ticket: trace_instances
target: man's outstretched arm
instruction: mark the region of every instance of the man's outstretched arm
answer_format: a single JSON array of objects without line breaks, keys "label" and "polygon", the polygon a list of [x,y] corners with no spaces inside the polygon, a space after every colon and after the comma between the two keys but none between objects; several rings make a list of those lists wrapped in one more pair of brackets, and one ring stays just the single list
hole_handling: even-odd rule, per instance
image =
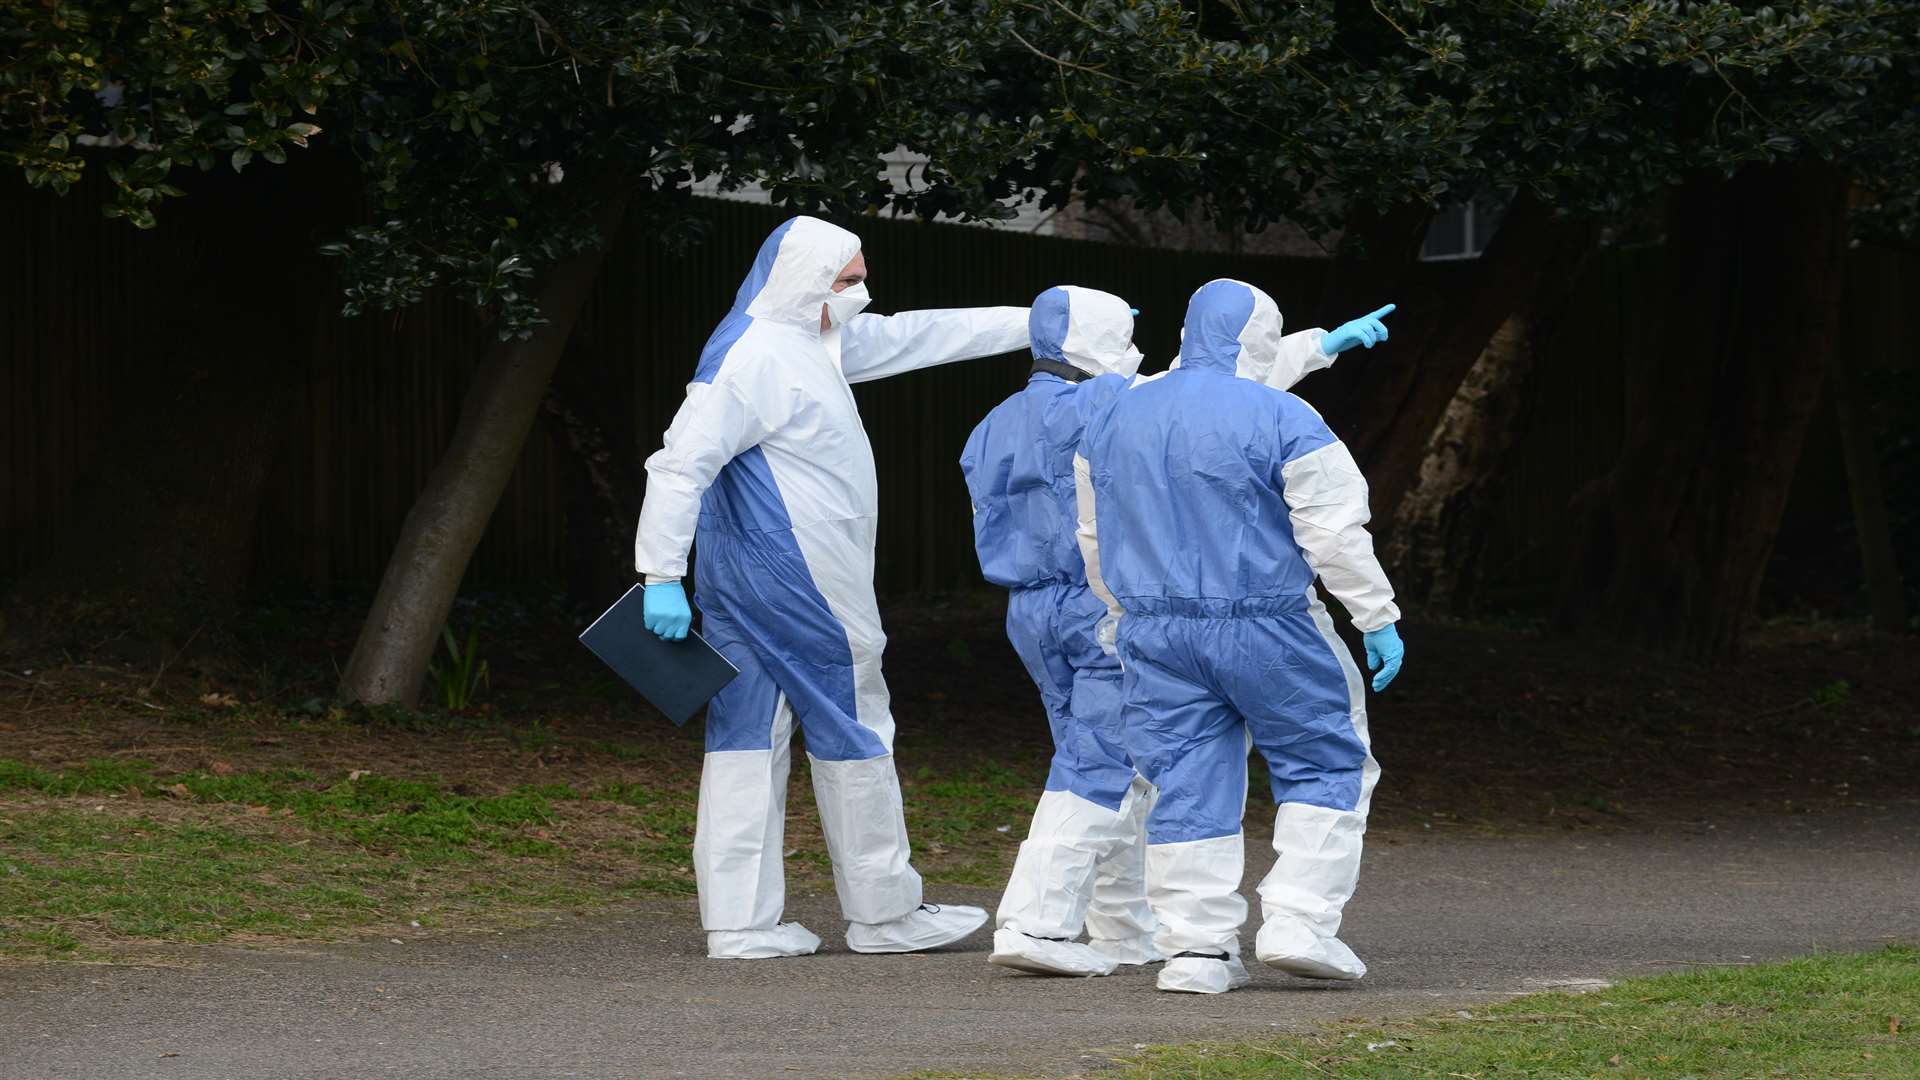
[{"label": "man's outstretched arm", "polygon": [[933,366],[1029,349],[1028,307],[987,307],[912,311],[889,316],[866,314],[857,315],[842,328],[841,363],[844,376],[852,383],[871,381]]}]

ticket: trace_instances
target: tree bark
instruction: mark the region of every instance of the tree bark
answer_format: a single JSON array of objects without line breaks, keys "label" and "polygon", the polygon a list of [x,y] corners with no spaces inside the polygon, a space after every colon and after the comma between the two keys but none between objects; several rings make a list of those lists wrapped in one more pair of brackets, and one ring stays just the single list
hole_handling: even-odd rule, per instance
[{"label": "tree bark", "polygon": [[1397,519],[1382,553],[1399,597],[1426,610],[1460,612],[1477,579],[1491,502],[1497,490],[1501,467],[1518,433],[1520,412],[1536,361],[1531,312],[1522,310],[1510,317],[1495,333],[1461,385],[1429,441],[1416,484],[1399,503]]},{"label": "tree bark", "polygon": [[371,704],[412,704],[418,697],[426,669],[464,573],[518,461],[554,371],[625,211],[626,196],[609,197],[597,215],[603,243],[550,269],[541,285],[540,304],[547,322],[527,340],[491,344],[473,376],[453,437],[405,520],[393,554],[340,682],[339,698]]},{"label": "tree bark", "polygon": [[1577,258],[1591,244],[1586,227],[1554,219],[1548,209],[1524,194],[1516,198],[1486,252],[1465,266],[1421,267],[1416,277],[1417,233],[1410,238],[1402,220],[1381,218],[1377,254],[1337,265],[1328,293],[1320,306],[1321,324],[1330,327],[1396,298],[1398,289],[1429,275],[1426,303],[1403,302],[1388,320],[1393,338],[1377,351],[1349,357],[1307,386],[1307,392],[1368,474],[1373,515],[1383,540],[1389,535],[1401,499],[1417,482],[1430,438],[1466,376],[1502,324],[1531,301],[1548,269]]},{"label": "tree bark", "polygon": [[1712,661],[1735,655],[1760,587],[1819,390],[1837,349],[1844,274],[1846,187],[1844,177],[1819,165],[1751,167],[1728,181],[1701,175],[1682,183],[1670,204],[1663,362],[1647,365],[1629,385],[1628,404],[1635,422],[1612,471],[1576,500],[1583,535],[1562,589],[1557,622],[1566,629]]},{"label": "tree bark", "polygon": [[1462,382],[1427,442],[1415,483],[1401,500],[1382,552],[1398,591],[1411,604],[1433,610],[1470,614],[1482,569],[1480,563],[1494,507],[1512,460],[1510,452],[1523,427],[1523,418],[1535,397],[1533,376],[1539,357],[1539,343],[1552,335],[1566,312],[1593,250],[1593,226],[1566,225],[1555,257],[1541,270],[1535,290],[1518,298],[1515,310],[1495,332]]}]

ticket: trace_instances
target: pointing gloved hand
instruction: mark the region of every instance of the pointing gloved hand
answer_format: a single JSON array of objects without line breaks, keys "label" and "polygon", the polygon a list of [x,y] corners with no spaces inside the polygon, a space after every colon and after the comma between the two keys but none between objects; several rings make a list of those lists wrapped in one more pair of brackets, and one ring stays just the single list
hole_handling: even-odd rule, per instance
[{"label": "pointing gloved hand", "polygon": [[1367,632],[1363,636],[1368,670],[1378,672],[1371,684],[1375,692],[1384,691],[1399,673],[1404,655],[1404,646],[1393,623],[1376,630]]},{"label": "pointing gloved hand", "polygon": [[645,627],[665,641],[683,641],[691,628],[692,614],[682,583],[674,582],[646,585],[643,594],[643,620]]},{"label": "pointing gloved hand", "polygon": [[1347,322],[1324,335],[1320,347],[1325,354],[1334,355],[1358,346],[1370,349],[1376,344],[1389,338],[1389,333],[1382,319],[1396,310],[1396,305],[1390,303],[1369,314]]}]

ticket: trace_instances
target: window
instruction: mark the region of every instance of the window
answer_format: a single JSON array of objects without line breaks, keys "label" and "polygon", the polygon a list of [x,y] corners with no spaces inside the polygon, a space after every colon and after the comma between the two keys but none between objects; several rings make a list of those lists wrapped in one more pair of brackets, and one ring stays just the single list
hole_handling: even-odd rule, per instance
[{"label": "window", "polygon": [[1433,261],[1475,258],[1483,252],[1502,219],[1507,201],[1505,195],[1489,194],[1441,210],[1430,224],[1421,253],[1423,259]]}]

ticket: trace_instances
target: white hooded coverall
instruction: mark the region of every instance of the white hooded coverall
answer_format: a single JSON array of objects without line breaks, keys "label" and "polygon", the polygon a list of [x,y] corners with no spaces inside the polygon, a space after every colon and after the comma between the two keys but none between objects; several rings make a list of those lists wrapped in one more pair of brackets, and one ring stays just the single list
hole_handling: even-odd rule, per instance
[{"label": "white hooded coverall", "polygon": [[874,459],[849,385],[927,367],[1027,348],[1027,308],[1006,307],[857,315],[823,333],[822,308],[840,271],[861,250],[858,236],[818,219],[796,216],[767,238],[731,309],[709,340],[662,448],[647,460],[648,483],[636,539],[635,566],[650,584],[677,580],[687,572],[689,548],[698,534],[698,597],[705,637],[742,672],[709,705],[694,858],[703,926],[710,932],[773,930],[784,907],[783,838],[791,737],[796,723],[803,733],[843,914],[853,924],[883,924],[917,911],[922,901],[921,879],[912,867],[892,749],[894,725],[881,666],[883,635],[873,589],[877,495]]}]

